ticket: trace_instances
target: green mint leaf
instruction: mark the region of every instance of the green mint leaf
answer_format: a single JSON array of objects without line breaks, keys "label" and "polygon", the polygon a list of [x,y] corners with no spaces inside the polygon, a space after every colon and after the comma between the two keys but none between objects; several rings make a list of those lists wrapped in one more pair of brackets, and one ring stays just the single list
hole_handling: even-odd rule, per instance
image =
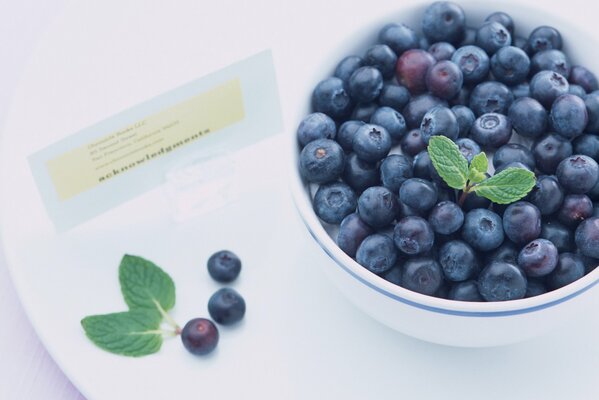
[{"label": "green mint leaf", "polygon": [[526,196],[530,190],[534,187],[536,181],[534,173],[523,168],[508,168],[473,187],[473,191],[477,194],[490,200],[495,203],[502,204],[508,204],[516,201]]},{"label": "green mint leaf", "polygon": [[486,174],[488,167],[488,160],[485,153],[481,152],[473,157],[472,161],[471,161],[469,169],[468,180],[474,183],[479,183],[486,179]]},{"label": "green mint leaf", "polygon": [[130,309],[147,309],[158,311],[162,316],[166,317],[166,311],[170,310],[175,304],[175,286],[173,281],[168,274],[153,263],[138,256],[126,255],[121,260],[119,271],[119,279],[122,293],[126,302]]},{"label": "green mint leaf", "polygon": [[160,349],[163,341],[160,323],[162,317],[157,311],[140,309],[117,313],[88,316],[81,320],[81,324],[88,338],[95,344],[102,349],[113,353],[127,356],[138,357],[154,353]]},{"label": "green mint leaf", "polygon": [[430,137],[428,148],[428,152],[434,167],[442,178],[451,188],[458,189],[462,189],[466,186],[468,175],[468,161],[461,153],[457,145],[450,139],[444,136],[439,135]]}]

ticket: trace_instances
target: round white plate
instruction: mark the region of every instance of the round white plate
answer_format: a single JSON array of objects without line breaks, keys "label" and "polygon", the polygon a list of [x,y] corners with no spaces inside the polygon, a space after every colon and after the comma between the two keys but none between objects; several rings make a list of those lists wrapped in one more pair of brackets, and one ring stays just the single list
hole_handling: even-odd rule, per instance
[{"label": "round white plate", "polygon": [[[273,49],[287,134],[293,134],[295,122],[289,119],[308,93],[305,83],[335,45],[363,24],[389,16],[389,20],[401,20],[397,2],[252,2],[155,2],[117,1],[89,3],[73,2],[42,37],[20,82],[2,140],[2,235],[13,280],[33,325],[55,360],[84,395],[91,399],[161,399],[185,396],[210,399],[257,398],[313,399],[320,398],[456,398],[474,398],[500,399],[561,398],[584,399],[596,393],[595,373],[599,368],[598,314],[533,341],[503,348],[468,350],[438,346],[414,340],[388,329],[356,310],[331,286],[318,266],[326,257],[312,241],[295,214],[287,188],[283,137],[275,137],[237,154],[237,182],[254,181],[255,185],[212,213],[175,222],[163,186],[148,192],[66,233],[57,235],[44,209],[26,159],[41,148],[131,106],[267,48]],[[206,301],[219,286],[206,275],[205,262],[211,253],[224,247],[235,251],[243,258],[243,273],[234,287],[244,295],[249,309],[242,325],[222,330],[220,346],[212,356],[200,359],[187,353],[177,338],[165,342],[160,353],[137,359],[116,356],[97,349],[84,335],[79,322],[85,315],[125,310],[117,280],[117,264],[124,253],[139,254],[163,266],[177,284],[177,303],[172,314],[181,325],[194,316],[207,316]],[[595,30],[590,13],[584,11],[582,2],[542,4],[546,11],[570,15]]]}]

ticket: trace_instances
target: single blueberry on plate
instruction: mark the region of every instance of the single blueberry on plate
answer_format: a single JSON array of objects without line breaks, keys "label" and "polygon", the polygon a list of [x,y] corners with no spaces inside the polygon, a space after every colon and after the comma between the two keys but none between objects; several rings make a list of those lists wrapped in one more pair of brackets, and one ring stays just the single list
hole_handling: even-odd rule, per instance
[{"label": "single blueberry on plate", "polygon": [[393,240],[397,248],[403,253],[409,255],[416,255],[426,253],[433,247],[434,241],[434,233],[429,223],[423,218],[416,216],[409,216],[401,219],[395,226],[393,236]]},{"label": "single blueberry on plate", "polygon": [[357,156],[365,161],[373,163],[381,160],[387,156],[392,145],[392,140],[390,135],[386,129],[378,125],[370,124],[365,124],[358,129],[355,134],[352,147]]},{"label": "single blueberry on plate", "polygon": [[421,134],[420,129],[412,129],[402,138],[400,146],[403,153],[412,157],[416,155],[427,148],[427,145],[424,141]]},{"label": "single blueberry on plate", "polygon": [[531,203],[524,201],[519,201],[509,205],[506,209],[503,215],[503,226],[506,236],[513,242],[518,245],[528,243],[539,237],[541,230],[541,215],[539,209]]},{"label": "single blueberry on plate", "polygon": [[397,258],[397,250],[394,245],[393,240],[389,236],[382,234],[374,234],[365,238],[359,246],[356,253],[356,261],[370,271],[377,274],[382,273],[390,269],[395,265]]},{"label": "single blueberry on plate", "polygon": [[509,142],[512,134],[512,126],[510,120],[505,115],[496,113],[488,113],[482,115],[475,120],[470,132],[470,137],[484,147],[492,147],[496,148],[504,145]]},{"label": "single blueberry on plate", "polygon": [[399,111],[403,109],[407,105],[410,100],[410,94],[407,88],[395,84],[387,83],[384,84],[378,99],[380,106],[387,106]]},{"label": "single blueberry on plate", "polygon": [[522,50],[513,46],[507,46],[499,49],[491,58],[491,70],[495,78],[499,81],[507,85],[515,85],[524,82],[529,74],[531,62],[527,54]]},{"label": "single blueberry on plate", "polygon": [[471,128],[476,118],[474,114],[471,109],[463,105],[456,105],[451,108],[451,110],[455,115],[458,123],[459,129],[459,137],[464,138],[468,135]]},{"label": "single blueberry on plate", "polygon": [[551,175],[539,175],[536,180],[536,184],[529,193],[527,197],[527,200],[537,207],[542,215],[550,215],[558,211],[560,208],[564,199],[564,191],[555,176]]},{"label": "single blueberry on plate", "polygon": [[391,23],[383,27],[379,33],[379,42],[380,42],[388,46],[399,56],[408,50],[418,48],[419,44],[417,35],[414,30],[406,25],[397,23]]},{"label": "single blueberry on plate", "polygon": [[514,99],[512,93],[507,86],[499,82],[492,81],[488,81],[479,84],[474,88],[470,96],[470,107],[477,117],[487,113],[497,113],[506,115]]},{"label": "single blueberry on plate", "polygon": [[393,50],[388,45],[382,44],[377,44],[368,49],[365,54],[363,62],[367,66],[371,66],[377,68],[381,73],[385,80],[392,78],[395,72],[395,68],[397,61],[397,56]]},{"label": "single blueberry on plate", "polygon": [[599,258],[599,218],[595,217],[587,219],[580,224],[576,230],[575,237],[576,245],[583,255],[594,258]]},{"label": "single blueberry on plate", "polygon": [[508,111],[508,116],[514,129],[520,135],[529,138],[537,138],[546,132],[548,114],[545,108],[536,100],[530,97],[520,97],[513,102]]},{"label": "single blueberry on plate", "polygon": [[540,26],[533,30],[529,37],[528,42],[528,46],[530,50],[533,54],[543,50],[554,49],[560,50],[562,47],[562,41],[561,34],[555,28],[547,26]]},{"label": "single blueberry on plate", "polygon": [[321,185],[316,192],[313,202],[314,211],[319,218],[325,222],[332,224],[339,224],[348,215],[355,211],[357,204],[357,196],[350,186],[342,182],[334,182]]},{"label": "single blueberry on plate", "polygon": [[589,157],[584,155],[573,155],[564,159],[559,163],[556,174],[559,182],[565,190],[571,193],[581,194],[590,191],[595,185],[599,178],[599,166],[596,161]]},{"label": "single blueberry on plate", "polygon": [[441,288],[443,281],[443,276],[441,267],[437,261],[433,258],[427,257],[416,257],[414,258],[409,258],[405,263],[403,267],[402,282],[402,286],[407,289],[420,293],[428,295],[432,295]]},{"label": "single blueberry on plate", "polygon": [[449,201],[443,201],[436,204],[429,213],[428,221],[435,232],[444,235],[448,235],[458,231],[462,227],[464,220],[464,214],[462,210],[455,202]]},{"label": "single blueberry on plate", "polygon": [[383,186],[387,187],[391,192],[398,193],[401,186],[407,179],[413,178],[413,171],[412,160],[403,155],[397,154],[393,154],[386,157],[382,162],[380,166],[380,175]]},{"label": "single blueberry on plate", "polygon": [[425,79],[426,85],[430,93],[439,98],[448,100],[453,98],[458,94],[462,87],[463,83],[463,75],[461,70],[454,62],[447,60],[440,61],[428,69]]},{"label": "single blueberry on plate", "polygon": [[393,141],[399,142],[407,132],[406,122],[403,116],[396,110],[390,107],[383,106],[377,109],[373,115],[371,116],[370,123],[376,125],[381,126],[387,130]]},{"label": "single blueberry on plate", "polygon": [[438,195],[437,189],[433,184],[433,183],[427,180],[419,178],[411,178],[404,181],[401,186],[399,192],[399,197],[400,201],[413,208],[420,211],[426,211],[432,208],[437,203]]},{"label": "single blueberry on plate", "polygon": [[336,140],[340,144],[344,151],[348,152],[352,150],[354,136],[358,129],[365,124],[365,122],[356,120],[348,120],[340,126],[338,131]]},{"label": "single blueberry on plate", "polygon": [[461,301],[473,301],[480,302],[484,300],[480,294],[478,288],[477,281],[473,280],[470,280],[462,282],[457,282],[452,285],[448,295],[448,299],[452,300]]},{"label": "single blueberry on plate", "polygon": [[217,328],[212,321],[204,318],[195,318],[186,323],[181,332],[181,339],[184,346],[189,352],[195,355],[205,355],[213,351],[217,346],[219,339],[219,334]]},{"label": "single blueberry on plate", "polygon": [[550,241],[545,239],[535,239],[522,248],[518,256],[518,265],[529,277],[539,277],[546,276],[554,270],[558,263],[558,251],[554,244]]},{"label": "single blueberry on plate", "polygon": [[486,51],[491,56],[503,47],[510,46],[511,44],[511,34],[503,25],[497,22],[492,21],[486,22],[481,25],[477,32],[476,39],[476,45]]},{"label": "single blueberry on plate", "polygon": [[444,244],[439,251],[439,263],[441,264],[445,278],[451,281],[464,281],[473,277],[478,273],[479,269],[478,260],[474,250],[466,243],[460,240],[453,240]]},{"label": "single blueberry on plate", "polygon": [[351,257],[355,256],[358,247],[365,238],[373,233],[373,229],[361,219],[357,213],[352,213],[344,218],[340,225],[337,237],[337,243],[341,250],[343,251]]},{"label": "single blueberry on plate", "polygon": [[325,114],[316,112],[318,113],[312,113],[303,118],[299,126],[297,132],[297,136],[301,146],[304,146],[311,141],[319,139],[335,139],[336,131],[336,126],[334,121],[330,117]]},{"label": "single blueberry on plate", "polygon": [[554,174],[556,171],[559,164],[563,159],[572,155],[573,149],[570,141],[556,134],[547,134],[537,139],[532,145],[531,149],[535,158],[535,164],[537,169],[543,173],[548,174]]},{"label": "single blueberry on plate", "polygon": [[530,82],[530,88],[531,96],[542,104],[545,108],[550,109],[555,99],[562,95],[567,94],[569,90],[569,85],[567,79],[560,74],[552,71],[541,71],[535,74]]},{"label": "single blueberry on plate", "polygon": [[383,77],[380,71],[376,68],[369,66],[365,66],[359,68],[353,72],[349,79],[348,84],[349,93],[354,100],[359,103],[366,103],[374,101],[378,97],[383,86]]},{"label": "single blueberry on plate", "polygon": [[426,92],[426,85],[425,80],[426,74],[429,68],[437,62],[431,54],[424,50],[418,49],[413,49],[405,52],[399,57],[396,67],[396,76],[399,83],[407,88],[411,94],[418,94]]},{"label": "single blueberry on plate", "polygon": [[431,137],[437,135],[442,135],[454,140],[458,138],[459,130],[459,126],[455,114],[447,107],[438,106],[433,108],[424,115],[420,128],[421,134],[424,141],[427,145]]},{"label": "single blueberry on plate", "polygon": [[462,238],[471,246],[475,249],[481,251],[487,251],[495,249],[500,246],[504,239],[504,232],[501,219],[496,213],[486,209],[479,208],[466,213],[462,231]]},{"label": "single blueberry on plate", "polygon": [[540,237],[551,241],[557,249],[559,253],[568,252],[572,252],[574,248],[574,235],[571,229],[556,220],[550,219],[552,220],[543,221]]},{"label": "single blueberry on plate", "polygon": [[558,265],[546,279],[547,285],[550,289],[554,290],[567,285],[583,277],[585,272],[585,268],[582,259],[579,255],[572,253],[563,253],[559,255]]},{"label": "single blueberry on plate", "polygon": [[465,15],[463,9],[456,3],[444,1],[437,1],[428,6],[424,13],[422,21],[422,30],[425,36],[431,43],[445,41],[455,45],[463,39],[465,27]]},{"label": "single blueberry on plate", "polygon": [[207,262],[207,268],[210,275],[216,282],[227,283],[231,282],[237,278],[241,269],[241,261],[235,253],[227,250],[221,250],[211,255]]},{"label": "single blueberry on plate", "polygon": [[562,205],[557,214],[557,218],[560,222],[569,227],[572,228],[576,227],[581,221],[592,216],[593,212],[593,204],[591,200],[587,195],[581,194],[569,194],[564,197]]},{"label": "single blueberry on plate", "polygon": [[452,56],[451,61],[457,65],[462,72],[464,82],[468,84],[477,84],[485,80],[488,75],[490,68],[490,60],[486,52],[478,46],[468,45],[457,49]]},{"label": "single blueberry on plate", "polygon": [[343,119],[350,115],[353,108],[353,102],[346,90],[343,80],[335,77],[331,77],[324,80],[319,83],[314,90],[312,96],[312,106],[314,111],[326,114],[335,120]]},{"label": "single blueberry on plate", "polygon": [[208,310],[210,315],[214,321],[222,325],[231,325],[240,321],[244,317],[246,310],[246,304],[242,296],[232,288],[221,288],[210,297],[208,304]]},{"label": "single blueberry on plate", "polygon": [[390,224],[396,217],[399,210],[397,196],[387,188],[380,186],[374,186],[367,189],[359,196],[357,209],[360,216],[364,222],[375,228],[382,228]]},{"label": "single blueberry on plate", "polygon": [[579,97],[572,94],[565,94],[558,97],[553,103],[550,113],[550,119],[551,125],[554,131],[569,140],[573,139],[583,133],[587,125],[588,119],[587,109],[584,101]]},{"label": "single blueberry on plate", "polygon": [[506,301],[520,299],[525,296],[527,285],[527,279],[522,270],[513,264],[497,261],[491,263],[484,268],[479,275],[478,282],[479,292],[486,301]]},{"label": "single blueberry on plate", "polygon": [[340,79],[345,82],[349,82],[348,81],[353,72],[364,65],[363,60],[361,57],[353,55],[344,58],[338,63],[334,72],[334,76]]},{"label": "single blueberry on plate", "polygon": [[336,180],[340,176],[344,169],[345,157],[343,150],[337,142],[327,139],[318,139],[307,144],[300,153],[300,172],[303,178],[312,183],[324,183]]}]

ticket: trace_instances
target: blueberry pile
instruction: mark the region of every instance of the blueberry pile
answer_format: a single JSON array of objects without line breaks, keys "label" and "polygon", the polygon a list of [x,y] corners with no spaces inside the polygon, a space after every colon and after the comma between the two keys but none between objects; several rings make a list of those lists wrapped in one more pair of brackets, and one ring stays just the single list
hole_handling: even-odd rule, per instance
[{"label": "blueberry pile", "polygon": [[[338,63],[333,76],[320,81],[312,92],[312,112],[303,119],[296,132],[300,149],[299,167],[302,178],[311,185],[315,213],[336,235],[337,245],[363,267],[389,281],[413,291],[442,298],[465,301],[502,301],[534,296],[568,285],[599,266],[599,84],[595,75],[583,66],[574,65],[562,50],[561,32],[550,26],[537,27],[527,38],[518,35],[513,19],[504,12],[491,13],[479,27],[468,26],[463,8],[452,2],[434,2],[423,12],[422,35],[404,24],[392,23],[381,28],[376,42],[362,56],[350,55]],[[489,199],[449,188],[433,166],[427,148],[431,136],[442,135],[452,139],[467,160],[484,151],[492,161],[489,175],[512,167],[528,169],[536,174],[536,184],[524,199],[510,204],[494,204]]]}]

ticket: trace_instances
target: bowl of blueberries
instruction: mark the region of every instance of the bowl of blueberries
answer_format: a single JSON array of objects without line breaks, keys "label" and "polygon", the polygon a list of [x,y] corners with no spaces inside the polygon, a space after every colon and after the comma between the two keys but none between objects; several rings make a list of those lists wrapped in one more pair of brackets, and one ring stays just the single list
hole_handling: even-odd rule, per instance
[{"label": "bowl of blueberries", "polygon": [[322,267],[335,284],[360,309],[395,330],[426,341],[453,346],[480,347],[501,345],[533,338],[598,305],[599,250],[599,83],[594,71],[599,71],[599,61],[588,58],[589,50],[598,45],[591,36],[581,43],[578,38],[586,36],[576,25],[558,17],[511,2],[498,11],[483,3],[436,2],[396,11],[389,19],[368,26],[340,46],[338,55],[324,63],[316,73],[302,109],[298,110],[297,127],[291,141],[293,169],[292,190],[296,207],[315,243],[329,256]]}]

